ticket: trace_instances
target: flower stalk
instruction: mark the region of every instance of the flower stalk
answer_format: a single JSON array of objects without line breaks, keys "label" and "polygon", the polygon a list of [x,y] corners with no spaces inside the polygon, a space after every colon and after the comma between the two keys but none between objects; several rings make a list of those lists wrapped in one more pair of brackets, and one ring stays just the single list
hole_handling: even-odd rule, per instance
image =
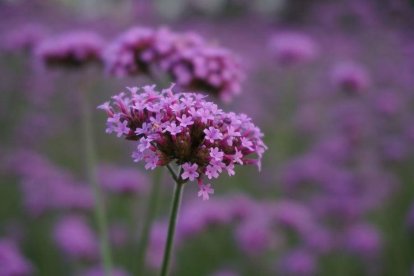
[{"label": "flower stalk", "polygon": [[102,192],[97,180],[96,171],[96,156],[92,125],[92,119],[87,91],[81,91],[82,97],[81,101],[82,109],[82,120],[83,140],[85,156],[85,161],[87,177],[88,182],[91,186],[94,195],[95,207],[95,216],[99,234],[101,255],[105,273],[105,276],[111,276],[112,264],[110,248],[109,243],[107,221],[105,207],[103,200]]},{"label": "flower stalk", "polygon": [[181,177],[182,171],[181,168],[178,177],[168,164],[167,167],[171,174],[175,182],[175,189],[171,208],[169,222],[167,237],[165,246],[163,259],[161,271],[160,276],[167,276],[169,271],[169,267],[174,240],[176,226],[182,195],[183,189],[185,182]]},{"label": "flower stalk", "polygon": [[160,185],[162,181],[163,175],[163,170],[159,169],[154,172],[154,174],[150,192],[146,212],[142,229],[142,231],[138,245],[138,260],[137,264],[138,274],[140,276],[144,268],[144,262],[146,249],[148,245],[149,235],[153,221],[155,216],[160,190]]}]

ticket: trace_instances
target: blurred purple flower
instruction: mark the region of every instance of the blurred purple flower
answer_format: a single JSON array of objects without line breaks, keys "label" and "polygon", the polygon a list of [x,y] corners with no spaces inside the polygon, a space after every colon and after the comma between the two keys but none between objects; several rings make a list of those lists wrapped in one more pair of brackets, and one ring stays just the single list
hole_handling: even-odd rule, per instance
[{"label": "blurred purple flower", "polygon": [[368,258],[377,257],[379,256],[382,243],[381,235],[377,228],[372,225],[364,223],[354,225],[347,229],[344,239],[344,247],[348,249],[352,253],[359,256]]},{"label": "blurred purple flower", "polygon": [[89,226],[84,218],[79,216],[72,215],[61,218],[55,226],[53,235],[56,244],[62,252],[72,258],[86,260],[96,260],[99,255],[98,248],[99,250],[98,242],[95,234]]},{"label": "blurred purple flower", "polygon": [[33,216],[38,216],[47,211],[53,210],[72,209],[84,209],[88,210],[93,207],[93,197],[89,187],[83,183],[76,182],[69,173],[60,169],[38,154],[30,151],[21,151],[14,154],[9,164],[10,169],[21,177],[21,187],[23,195],[23,201],[26,208],[27,212]]},{"label": "blurred purple flower", "polygon": [[318,46],[312,38],[305,34],[297,32],[283,32],[274,35],[270,40],[269,47],[271,52],[276,59],[276,61],[283,65],[293,65],[300,64],[312,61],[318,56],[319,52]]},{"label": "blurred purple flower", "polygon": [[148,74],[154,77],[162,77],[162,74],[168,74],[177,85],[186,89],[199,90],[211,93],[224,100],[228,100],[240,92],[240,83],[243,78],[241,67],[237,58],[228,50],[207,44],[201,37],[193,33],[175,33],[165,28],[154,29],[134,27],[121,34],[105,51],[105,60],[107,72],[117,76],[125,76],[139,74]]},{"label": "blurred purple flower", "polygon": [[12,276],[16,275],[23,276],[33,275],[33,268],[30,262],[23,256],[18,248],[15,243],[9,240],[5,239],[0,239],[0,276]]},{"label": "blurred purple flower", "polygon": [[252,217],[247,220],[243,222],[237,227],[235,236],[239,246],[245,253],[251,256],[259,256],[274,248],[278,242],[277,237],[273,231],[271,227],[270,222],[264,215],[256,214],[256,216]]},{"label": "blurred purple flower", "polygon": [[55,37],[51,37],[39,44],[34,53],[36,61],[43,66],[48,67],[76,68],[84,66],[91,63],[101,63],[101,57],[104,45],[104,40],[97,34],[93,32],[81,31],[75,32],[65,33]]},{"label": "blurred purple flower", "polygon": [[2,48],[9,52],[25,52],[30,53],[42,40],[46,38],[47,32],[45,27],[41,25],[35,23],[32,23],[20,26],[19,26],[10,31],[6,33],[2,36]]},{"label": "blurred purple flower", "polygon": [[309,252],[304,249],[295,249],[288,252],[281,256],[277,266],[278,270],[282,275],[291,276],[299,276],[312,275],[316,275],[317,264],[316,261],[315,256],[313,256],[312,252]]},{"label": "blurred purple flower", "polygon": [[149,180],[147,176],[142,172],[136,169],[132,168],[117,167],[112,165],[107,164],[99,165],[98,172],[98,176],[100,183],[104,188],[110,192],[118,194],[127,195],[141,194],[145,194],[148,188]]},{"label": "blurred purple flower", "polygon": [[353,62],[348,61],[346,62],[340,62],[336,64],[332,70],[331,76],[332,82],[336,87],[345,91],[350,92],[360,92],[366,89],[370,86],[371,82],[370,76],[367,70],[360,64]]},{"label": "blurred purple flower", "polygon": [[177,235],[183,238],[190,238],[208,229],[208,227],[228,224],[232,222],[231,214],[228,210],[228,205],[225,200],[218,198],[220,199],[213,199],[209,202],[205,202],[195,201],[188,204],[184,205],[181,212],[180,223],[177,228]]},{"label": "blurred purple flower", "polygon": [[[152,225],[149,242],[148,248],[146,254],[146,262],[149,267],[157,269],[161,267],[167,235],[167,224],[163,222],[157,222]],[[178,234],[174,242],[174,248],[175,250],[180,246],[181,240]],[[175,256],[174,252],[172,255]],[[175,258],[173,257],[173,262]]]},{"label": "blurred purple flower", "polygon": [[403,97],[400,96],[397,91],[387,91],[389,90],[381,92],[377,96],[375,102],[375,106],[379,113],[390,116],[392,116],[399,112],[402,109],[403,105]]}]

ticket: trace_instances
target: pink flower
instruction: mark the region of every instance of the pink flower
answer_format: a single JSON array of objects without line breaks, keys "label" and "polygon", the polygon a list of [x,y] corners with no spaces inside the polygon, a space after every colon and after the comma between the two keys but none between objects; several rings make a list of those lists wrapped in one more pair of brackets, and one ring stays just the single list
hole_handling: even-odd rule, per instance
[{"label": "pink flower", "polygon": [[198,193],[198,197],[202,197],[203,200],[208,200],[210,194],[214,194],[214,190],[215,189],[211,188],[211,184],[202,184],[198,186],[200,189]]},{"label": "pink flower", "polygon": [[196,164],[186,163],[182,165],[183,171],[184,171],[181,176],[184,179],[189,179],[190,181],[194,181],[199,175],[197,172],[198,165]]},{"label": "pink flower", "polygon": [[74,32],[68,33],[47,39],[41,42],[35,49],[35,57],[40,63],[49,67],[54,66],[65,67],[69,68],[76,67],[81,67],[91,63],[101,63],[101,56],[104,45],[104,41],[98,34],[91,32],[80,31],[78,32]]},{"label": "pink flower", "polygon": [[193,117],[187,116],[185,113],[181,118],[177,118],[177,119],[180,123],[180,126],[185,128],[186,127],[194,124],[194,122],[192,118]]},{"label": "pink flower", "polygon": [[283,65],[292,65],[305,63],[311,61],[317,57],[319,50],[316,44],[310,36],[309,38],[306,34],[291,32],[287,32],[274,35],[271,39],[269,47],[271,52],[279,63]]},{"label": "pink flower", "polygon": [[[163,166],[173,162],[183,167],[182,179],[191,181],[198,179],[201,183],[204,176],[210,179],[219,177],[225,168],[229,175],[234,175],[234,165],[245,165],[254,164],[259,166],[263,154],[267,148],[262,139],[263,135],[259,129],[252,123],[250,118],[243,114],[227,113],[218,108],[216,104],[206,101],[203,95],[192,93],[172,93],[173,86],[158,92],[154,86],[145,86],[142,93],[138,93],[139,88],[129,88],[129,94],[121,93],[113,98],[113,104],[104,104],[103,109],[107,115],[107,132],[116,134],[137,143],[136,149],[132,155],[135,162],[144,161],[146,169],[154,169],[158,166]],[[180,104],[181,108],[170,108]]]},{"label": "pink flower", "polygon": [[223,159],[224,153],[220,151],[217,147],[210,149],[210,155],[214,160],[221,161]]},{"label": "pink flower", "polygon": [[204,130],[204,132],[206,135],[205,139],[206,139],[211,142],[214,143],[215,140],[221,140],[223,137],[222,133],[217,129],[213,127],[209,127],[209,128]]},{"label": "pink flower", "polygon": [[[208,43],[199,36],[193,33],[176,33],[164,28],[155,29],[134,27],[121,34],[105,51],[105,62],[107,71],[111,74],[121,77],[139,74],[148,74],[152,75],[158,72],[169,75],[177,85],[184,88],[198,90],[203,89],[212,94],[219,97],[223,100],[228,100],[240,93],[240,84],[244,78],[242,67],[238,58],[231,52],[226,49]],[[183,107],[179,105],[170,106],[176,112]]]}]

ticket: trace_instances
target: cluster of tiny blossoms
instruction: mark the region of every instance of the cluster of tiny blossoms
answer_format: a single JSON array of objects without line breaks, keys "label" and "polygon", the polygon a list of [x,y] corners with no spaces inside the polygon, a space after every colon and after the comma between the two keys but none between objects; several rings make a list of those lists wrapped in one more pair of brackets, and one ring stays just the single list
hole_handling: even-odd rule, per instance
[{"label": "cluster of tiny blossoms", "polygon": [[101,63],[101,57],[104,46],[104,40],[97,34],[93,32],[79,31],[65,34],[58,36],[52,37],[41,42],[36,48],[34,53],[37,61],[46,66],[81,67],[90,63]]},{"label": "cluster of tiny blossoms", "polygon": [[154,74],[154,72],[167,75],[179,86],[190,89],[206,91],[225,100],[229,100],[233,96],[240,93],[240,84],[243,78],[242,68],[237,58],[228,50],[208,43],[195,33],[175,33],[165,28],[156,29],[136,27],[128,30],[119,36],[105,51],[105,66],[109,73],[120,77],[139,74]]},{"label": "cluster of tiny blossoms", "polygon": [[263,135],[258,127],[253,124],[248,116],[244,114],[227,113],[218,108],[216,104],[206,101],[203,95],[192,93],[172,93],[173,86],[160,92],[155,90],[155,85],[142,87],[142,92],[138,93],[139,87],[128,88],[129,93],[121,93],[113,97],[113,103],[107,102],[98,107],[108,113],[106,133],[114,133],[119,137],[124,137],[129,140],[137,141],[137,148],[132,154],[134,161],[145,161],[145,169],[154,169],[158,166],[164,166],[173,161],[182,166],[182,172],[180,176],[183,181],[193,181],[197,180],[200,190],[198,195],[204,199],[208,199],[213,190],[210,184],[203,184],[203,178],[213,179],[218,177],[224,170],[231,176],[235,174],[235,165],[242,165],[255,164],[260,168],[262,155],[267,148],[262,140]]}]

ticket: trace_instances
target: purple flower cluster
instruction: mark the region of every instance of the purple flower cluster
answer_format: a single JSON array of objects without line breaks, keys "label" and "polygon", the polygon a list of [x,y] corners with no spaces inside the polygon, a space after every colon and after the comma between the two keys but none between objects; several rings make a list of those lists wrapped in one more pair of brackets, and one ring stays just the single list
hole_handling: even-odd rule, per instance
[{"label": "purple flower cluster", "polygon": [[174,33],[165,28],[155,29],[135,27],[129,30],[119,36],[106,50],[105,59],[106,66],[109,73],[119,76],[142,74],[149,74],[154,76],[155,72],[169,76],[181,87],[192,90],[199,90],[211,93],[227,101],[236,94],[240,93],[240,83],[244,77],[238,60],[230,51],[207,43],[199,36],[193,33]]},{"label": "purple flower cluster", "polygon": [[93,32],[80,31],[78,32],[72,32],[46,39],[37,46],[34,53],[36,61],[44,66],[76,68],[84,66],[91,63],[102,63],[102,52],[105,45],[103,39],[97,34]]},{"label": "purple flower cluster", "polygon": [[[299,202],[291,200],[276,201],[257,201],[244,195],[232,195],[234,196],[217,197],[207,202],[191,201],[183,206],[180,222],[177,229],[178,249],[186,243],[190,242],[198,236],[221,227],[231,226],[235,240],[240,250],[250,258],[260,258],[265,254],[285,250],[288,240],[294,237],[298,242],[296,250],[288,253],[278,263],[278,271],[289,274],[300,270],[306,275],[310,275],[316,270],[317,256],[329,252],[333,247],[335,241],[325,238],[330,233],[325,229],[320,227],[317,219],[307,207]],[[147,258],[148,264],[155,268],[159,267],[162,256],[167,224],[163,221],[158,221],[152,231]]]},{"label": "purple flower cluster", "polygon": [[315,59],[319,53],[319,49],[317,45],[310,36],[309,37],[305,34],[294,32],[287,32],[274,35],[270,40],[269,44],[269,48],[271,52],[275,58],[277,62],[283,65],[291,65],[300,64],[304,63],[309,62]]},{"label": "purple flower cluster", "polygon": [[21,26],[20,26],[5,34],[2,38],[2,43],[3,47],[2,48],[9,52],[30,52],[46,37],[47,31],[43,26],[38,24],[33,23]]},{"label": "purple flower cluster", "polygon": [[56,210],[78,209],[89,210],[93,205],[93,197],[89,187],[82,183],[75,181],[71,175],[52,164],[41,156],[33,152],[28,151],[26,152],[21,152],[15,155],[9,165],[12,171],[16,172],[21,178],[21,187],[23,195],[23,201],[27,211],[30,215],[35,216],[41,215],[47,211]]},{"label": "purple flower cluster", "polygon": [[99,165],[98,172],[99,182],[104,188],[110,192],[117,194],[125,195],[134,194],[142,194],[146,193],[148,186],[149,180],[145,174],[132,168],[122,168],[107,164]]},{"label": "purple flower cluster", "polygon": [[361,65],[357,63],[347,61],[349,62],[341,62],[335,65],[335,66],[332,70],[332,77],[331,75],[332,82],[335,86],[340,89],[348,92],[355,93],[360,92],[368,88],[370,84],[370,77],[366,69]]},{"label": "purple flower cluster", "polygon": [[[260,169],[262,156],[267,148],[262,140],[263,135],[258,127],[253,124],[248,116],[244,114],[227,113],[218,108],[216,104],[206,101],[202,95],[191,93],[172,93],[173,86],[160,92],[155,90],[155,86],[145,86],[142,93],[138,93],[138,87],[128,88],[129,94],[123,92],[113,97],[113,103],[107,102],[98,107],[108,113],[106,133],[114,133],[119,137],[123,137],[129,140],[137,141],[137,146],[132,156],[135,162],[144,161],[146,169],[154,169],[158,166],[164,166],[173,161],[182,166],[182,173],[180,177],[185,181],[192,181],[197,180],[200,188],[199,196],[208,199],[213,190],[209,184],[203,184],[204,175],[209,179],[217,178],[223,171],[227,172],[230,176],[235,174],[234,169],[236,165],[256,164]],[[255,154],[255,157],[248,157]]]},{"label": "purple flower cluster", "polygon": [[33,272],[33,268],[29,261],[22,255],[19,249],[13,241],[6,239],[0,239],[0,275],[5,276],[17,275],[21,276],[25,276],[32,275]]},{"label": "purple flower cluster", "polygon": [[54,233],[54,239],[56,244],[61,251],[68,256],[72,258],[86,260],[95,260],[98,258],[99,252],[98,242],[95,234],[89,226],[84,218],[79,216],[71,215],[62,218],[55,226]]}]

